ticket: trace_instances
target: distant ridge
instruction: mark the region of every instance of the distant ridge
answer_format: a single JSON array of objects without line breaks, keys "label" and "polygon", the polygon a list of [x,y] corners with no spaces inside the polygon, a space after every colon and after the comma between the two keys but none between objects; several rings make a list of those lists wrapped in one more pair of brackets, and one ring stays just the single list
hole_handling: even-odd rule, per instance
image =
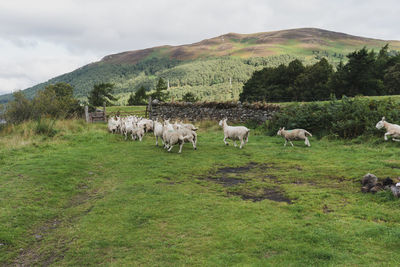
[{"label": "distant ridge", "polygon": [[313,49],[319,49],[323,46],[332,46],[334,41],[350,47],[361,46],[372,46],[370,47],[380,46],[385,43],[390,43],[393,48],[400,48],[400,41],[388,41],[377,39],[361,37],[338,32],[331,31],[315,28],[301,28],[294,29],[248,34],[229,33],[216,37],[191,44],[175,46],[161,46],[141,50],[129,51],[106,56],[100,61],[110,63],[127,63],[134,64],[153,54],[158,52],[161,56],[167,56],[172,59],[185,60],[195,59],[200,57],[219,56],[237,56],[246,58],[252,56],[268,56],[281,54],[277,46],[286,44],[294,41],[298,43],[297,46],[306,50]]},{"label": "distant ridge", "polygon": [[[144,86],[148,89],[152,89],[158,77],[162,77],[169,80],[172,88],[170,93],[178,98],[185,92],[191,91],[205,100],[221,100],[217,95],[229,94],[233,100],[238,94],[244,82],[250,77],[252,72],[266,65],[286,64],[295,58],[299,58],[306,64],[312,63],[322,57],[326,57],[328,61],[334,64],[346,59],[346,54],[365,46],[369,49],[379,50],[384,44],[389,44],[391,50],[400,50],[400,41],[391,41],[355,36],[344,33],[331,31],[315,28],[301,28],[248,34],[230,33],[190,44],[174,46],[167,45],[132,51],[127,51],[105,56],[100,61],[83,66],[69,73],[64,74],[24,90],[28,97],[33,97],[37,91],[43,89],[47,84],[59,82],[67,82],[74,86],[76,96],[84,99],[95,83],[111,82],[116,85],[116,94],[127,94],[134,91],[140,86]],[[13,97],[9,94],[0,96],[0,103],[8,101]]]}]

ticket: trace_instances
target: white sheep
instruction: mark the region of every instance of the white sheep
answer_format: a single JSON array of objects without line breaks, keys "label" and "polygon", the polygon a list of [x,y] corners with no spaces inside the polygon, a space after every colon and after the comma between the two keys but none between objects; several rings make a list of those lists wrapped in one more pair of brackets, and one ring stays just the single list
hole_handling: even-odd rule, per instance
[{"label": "white sheep", "polygon": [[119,125],[119,117],[115,116],[115,117],[113,116],[109,118],[108,123],[108,128],[109,132],[114,133],[116,133],[118,131]]},{"label": "white sheep", "polygon": [[125,140],[127,140],[127,135],[130,134],[131,134],[131,137],[133,141],[134,139],[134,127],[133,122],[129,121],[125,121],[123,129],[124,129]]},{"label": "white sheep", "polygon": [[225,119],[219,121],[219,126],[223,127],[224,134],[224,138],[223,140],[226,146],[228,144],[226,141],[227,138],[233,140],[234,142],[234,146],[237,147],[236,140],[239,140],[241,143],[240,148],[241,150],[242,146],[248,142],[249,129],[243,126],[228,126],[226,122],[227,121],[226,117]]},{"label": "white sheep", "polygon": [[164,144],[163,137],[163,124],[159,122],[156,119],[156,122],[155,120],[153,124],[154,126],[154,131],[153,131],[156,138],[156,146],[158,146],[158,139],[161,138],[161,139]]},{"label": "white sheep", "polygon": [[153,131],[153,121],[148,119],[141,119],[138,123],[138,125],[143,127],[146,133],[147,132]]},{"label": "white sheep", "polygon": [[[179,124],[175,122],[175,123],[173,126],[173,128],[177,131],[181,132],[184,137],[184,142],[191,142],[193,146],[193,149],[197,150],[197,135],[195,131],[191,130],[194,126],[192,124],[191,126]],[[197,131],[197,128],[196,129]]]},{"label": "white sheep", "polygon": [[175,131],[175,129],[174,129],[172,124],[170,124],[169,119],[165,119],[167,120],[164,120],[163,125],[163,133],[162,138],[164,142],[164,147],[165,149],[169,148],[167,143],[165,142],[167,133],[171,131]]},{"label": "white sheep", "polygon": [[164,139],[164,143],[167,148],[169,148],[168,151],[169,152],[171,151],[174,145],[178,144],[180,145],[179,152],[177,153],[181,153],[183,144],[184,144],[184,137],[180,131],[168,130],[166,131],[165,132]]},{"label": "white sheep", "polygon": [[305,140],[305,144],[310,147],[310,143],[307,136],[306,135],[310,136],[311,138],[312,134],[307,131],[303,129],[299,129],[287,130],[283,127],[278,130],[277,135],[279,135],[285,138],[285,142],[284,146],[286,146],[288,140],[292,146],[293,147],[294,146],[291,140]]},{"label": "white sheep", "polygon": [[392,137],[392,140],[395,141],[400,141],[400,139],[396,139],[399,137],[400,137],[400,126],[396,124],[389,123],[385,121],[385,117],[383,117],[382,120],[377,123],[376,126],[377,129],[385,128],[387,132],[384,135],[384,140],[386,141],[388,140],[388,136]]},{"label": "white sheep", "polygon": [[132,137],[136,140],[138,137],[139,141],[142,141],[144,134],[145,133],[143,125],[139,125],[138,123],[134,122],[133,121],[132,126],[133,124]]}]

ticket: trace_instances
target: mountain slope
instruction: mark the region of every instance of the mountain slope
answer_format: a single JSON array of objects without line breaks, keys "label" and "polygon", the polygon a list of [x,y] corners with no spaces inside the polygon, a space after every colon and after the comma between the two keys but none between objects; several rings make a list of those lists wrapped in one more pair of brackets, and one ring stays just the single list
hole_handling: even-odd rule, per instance
[{"label": "mountain slope", "polygon": [[[164,46],[120,53],[106,56],[98,62],[84,66],[74,71],[54,78],[25,90],[26,94],[30,97],[48,84],[62,81],[69,83],[74,86],[76,96],[84,98],[96,83],[105,82],[113,82],[116,86],[115,93],[120,94],[128,94],[143,85],[150,90],[154,87],[159,76],[169,80],[171,93],[175,98],[179,98],[186,92],[193,92],[200,98],[204,100],[227,100],[237,98],[244,82],[251,76],[252,72],[265,66],[274,66],[287,63],[296,58],[301,59],[306,64],[312,63],[322,57],[326,57],[330,62],[335,64],[341,60],[346,60],[345,55],[364,46],[378,50],[388,42],[392,50],[400,50],[400,41],[388,41],[361,37],[330,31],[312,28],[296,29],[249,34],[243,34],[231,33],[191,44],[178,46]],[[0,96],[0,102],[4,102],[10,99],[10,95]]]}]

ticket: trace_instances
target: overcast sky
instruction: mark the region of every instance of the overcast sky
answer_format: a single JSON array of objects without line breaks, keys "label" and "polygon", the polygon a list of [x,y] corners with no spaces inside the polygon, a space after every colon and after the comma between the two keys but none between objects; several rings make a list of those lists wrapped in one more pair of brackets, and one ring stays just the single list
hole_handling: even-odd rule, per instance
[{"label": "overcast sky", "polygon": [[0,94],[26,88],[100,59],[106,55],[123,51],[140,49],[162,45],[177,45],[191,43],[230,32],[251,33],[305,27],[316,27],[366,37],[395,40],[400,40],[400,1],[392,0],[373,1],[369,0],[342,0],[332,1],[312,0],[306,1],[292,0],[164,0],[35,0],[0,0]]}]

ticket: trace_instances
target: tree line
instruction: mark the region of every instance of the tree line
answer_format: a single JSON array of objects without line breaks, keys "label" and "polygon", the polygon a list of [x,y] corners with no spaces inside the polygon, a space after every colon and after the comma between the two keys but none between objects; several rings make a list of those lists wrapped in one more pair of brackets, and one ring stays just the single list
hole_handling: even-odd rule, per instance
[{"label": "tree line", "polygon": [[336,69],[324,58],[322,58],[314,64],[306,66],[298,59],[291,61],[287,66],[283,64],[276,67],[266,67],[259,71],[255,71],[249,80],[244,84],[242,93],[240,95],[240,100],[251,102],[257,101],[278,102],[303,101],[326,100],[333,96],[340,98],[343,96],[352,96],[363,95],[367,96],[400,94],[400,54],[388,50],[388,45],[384,45],[377,54],[374,50],[369,50],[365,47],[348,54],[347,56],[348,60],[346,64],[340,62]]}]

